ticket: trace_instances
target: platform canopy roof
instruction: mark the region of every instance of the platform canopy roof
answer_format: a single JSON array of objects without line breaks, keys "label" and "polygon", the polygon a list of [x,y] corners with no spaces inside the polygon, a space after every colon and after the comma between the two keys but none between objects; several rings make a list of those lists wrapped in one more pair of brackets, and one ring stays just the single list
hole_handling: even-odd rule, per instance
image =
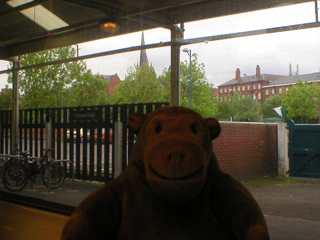
[{"label": "platform canopy roof", "polygon": [[44,0],[0,0],[0,59],[9,61],[12,57],[28,53],[91,41],[129,33],[141,31],[159,27],[171,29],[176,25],[187,22],[246,12],[311,1],[305,0],[186,0],[175,0],[171,1],[155,0],[52,0],[48,1]]}]

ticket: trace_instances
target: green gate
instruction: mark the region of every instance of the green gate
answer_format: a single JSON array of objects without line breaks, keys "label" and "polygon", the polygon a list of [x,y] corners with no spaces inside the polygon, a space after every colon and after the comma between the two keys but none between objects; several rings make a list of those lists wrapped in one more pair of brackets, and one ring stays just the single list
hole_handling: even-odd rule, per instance
[{"label": "green gate", "polygon": [[289,158],[290,176],[301,177],[316,178],[320,178],[320,125],[304,125],[296,124],[295,125],[293,121],[289,121]]}]

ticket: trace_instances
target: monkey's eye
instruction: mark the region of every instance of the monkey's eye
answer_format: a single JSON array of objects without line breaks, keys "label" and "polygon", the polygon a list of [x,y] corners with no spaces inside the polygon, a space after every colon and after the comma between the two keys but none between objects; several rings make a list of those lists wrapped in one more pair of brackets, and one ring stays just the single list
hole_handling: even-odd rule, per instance
[{"label": "monkey's eye", "polygon": [[155,129],[156,133],[160,133],[162,130],[162,126],[161,125],[157,125]]},{"label": "monkey's eye", "polygon": [[191,131],[195,134],[197,134],[198,131],[195,125],[192,125],[191,127]]}]

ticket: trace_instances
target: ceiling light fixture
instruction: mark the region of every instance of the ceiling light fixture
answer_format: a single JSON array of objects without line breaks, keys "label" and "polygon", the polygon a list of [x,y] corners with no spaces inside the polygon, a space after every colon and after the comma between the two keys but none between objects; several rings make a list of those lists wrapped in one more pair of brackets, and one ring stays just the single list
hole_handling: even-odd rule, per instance
[{"label": "ceiling light fixture", "polygon": [[100,26],[102,31],[104,32],[113,33],[117,32],[120,28],[120,26],[117,22],[117,20],[112,18],[113,19],[110,19],[103,21],[100,22]]}]

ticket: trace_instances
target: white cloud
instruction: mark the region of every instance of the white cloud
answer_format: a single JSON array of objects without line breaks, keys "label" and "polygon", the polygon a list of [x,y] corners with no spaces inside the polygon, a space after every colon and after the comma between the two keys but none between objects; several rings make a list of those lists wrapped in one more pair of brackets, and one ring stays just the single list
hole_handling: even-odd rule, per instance
[{"label": "white cloud", "polygon": [[[4,86],[8,84],[7,81],[8,75],[6,74],[0,74],[0,89],[6,87]],[[0,71],[2,70],[6,70],[8,68],[9,64],[9,62],[7,61],[0,60]]]}]

